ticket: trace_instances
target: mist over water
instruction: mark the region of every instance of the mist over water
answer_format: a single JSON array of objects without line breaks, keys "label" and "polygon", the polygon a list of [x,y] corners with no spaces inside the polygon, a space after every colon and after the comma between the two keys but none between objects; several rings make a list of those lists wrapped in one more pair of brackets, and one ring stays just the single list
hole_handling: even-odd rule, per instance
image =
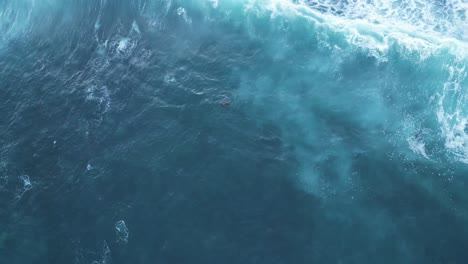
[{"label": "mist over water", "polygon": [[468,58],[468,3],[463,0],[430,1],[426,0],[359,1],[297,0],[220,0],[216,1],[158,0],[64,0],[0,0],[0,263],[276,263],[464,263],[468,256],[467,204],[468,146],[467,66]]}]

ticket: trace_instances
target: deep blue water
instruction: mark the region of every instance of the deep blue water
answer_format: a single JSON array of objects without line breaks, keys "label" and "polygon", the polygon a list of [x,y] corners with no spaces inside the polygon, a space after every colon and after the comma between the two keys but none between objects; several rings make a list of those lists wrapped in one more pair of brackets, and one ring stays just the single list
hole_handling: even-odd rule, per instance
[{"label": "deep blue water", "polygon": [[377,0],[373,1],[283,0],[0,0],[0,264],[7,264],[232,263],[298,264],[305,263],[466,263],[468,256],[468,108],[467,95],[468,35],[468,3],[464,0]]}]

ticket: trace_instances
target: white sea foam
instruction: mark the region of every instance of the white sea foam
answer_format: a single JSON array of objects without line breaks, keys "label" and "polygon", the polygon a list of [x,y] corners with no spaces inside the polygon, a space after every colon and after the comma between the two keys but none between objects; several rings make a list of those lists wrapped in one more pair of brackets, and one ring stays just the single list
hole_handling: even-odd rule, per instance
[{"label": "white sea foam", "polygon": [[22,175],[18,177],[20,181],[22,186],[21,187],[17,189],[16,198],[19,199],[27,192],[31,190],[32,188],[32,184],[28,175]]},{"label": "white sea foam", "polygon": [[186,23],[191,24],[192,22],[191,18],[188,15],[186,9],[182,7],[178,7],[177,10],[177,14],[183,18]]},{"label": "white sea foam", "polygon": [[447,68],[449,75],[448,79],[444,86],[439,98],[438,105],[437,117],[441,126],[442,134],[445,139],[445,145],[448,150],[455,155],[457,159],[465,163],[468,163],[468,117],[466,96],[468,85],[466,68],[466,64],[464,62],[457,65],[448,65]]},{"label": "white sea foam", "polygon": [[110,93],[107,87],[108,86],[103,86],[99,87],[95,85],[90,85],[92,86],[87,87],[86,91],[87,95],[86,99],[92,101],[96,101],[99,105],[102,111],[102,113],[105,113],[110,109],[111,105]]},{"label": "white sea foam", "polygon": [[111,263],[111,251],[106,241],[103,241],[103,245],[102,249],[101,258],[100,260],[95,260],[90,264],[107,264]]},{"label": "white sea foam", "polygon": [[129,231],[124,220],[120,220],[115,223],[115,231],[117,239],[117,242],[124,243],[128,243]]},{"label": "white sea foam", "polygon": [[425,144],[422,140],[415,136],[407,138],[407,141],[409,145],[409,148],[416,154],[418,154],[429,160],[430,160],[429,156],[427,155],[426,150]]},{"label": "white sea foam", "polygon": [[327,0],[301,0],[298,2],[325,13],[343,17],[349,20],[357,20],[366,21],[373,24],[379,24],[386,25],[393,24],[412,31],[438,32],[444,35],[464,40],[468,40],[468,22],[467,18],[468,14],[468,2],[461,0],[434,1],[420,0],[376,0],[372,1],[362,0],[347,1]]}]

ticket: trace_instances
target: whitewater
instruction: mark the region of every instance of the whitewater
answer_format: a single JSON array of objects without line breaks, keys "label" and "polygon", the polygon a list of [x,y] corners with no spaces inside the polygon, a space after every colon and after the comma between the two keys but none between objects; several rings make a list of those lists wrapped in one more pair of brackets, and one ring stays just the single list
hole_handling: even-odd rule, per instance
[{"label": "whitewater", "polygon": [[465,189],[468,182],[468,0],[185,0],[0,0],[0,263],[257,263],[464,263],[468,255],[465,248],[468,241],[468,196]]}]

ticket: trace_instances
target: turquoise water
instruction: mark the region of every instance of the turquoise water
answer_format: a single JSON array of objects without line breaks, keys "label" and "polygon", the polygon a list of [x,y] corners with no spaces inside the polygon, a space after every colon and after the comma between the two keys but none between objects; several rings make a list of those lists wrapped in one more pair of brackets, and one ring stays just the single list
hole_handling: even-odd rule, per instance
[{"label": "turquoise water", "polygon": [[2,1],[0,10],[0,263],[368,263],[466,263],[468,236],[468,197],[465,190],[468,172],[468,110],[466,103],[468,48],[468,3],[464,1],[395,0],[391,1],[223,0],[213,1],[165,0]]}]

